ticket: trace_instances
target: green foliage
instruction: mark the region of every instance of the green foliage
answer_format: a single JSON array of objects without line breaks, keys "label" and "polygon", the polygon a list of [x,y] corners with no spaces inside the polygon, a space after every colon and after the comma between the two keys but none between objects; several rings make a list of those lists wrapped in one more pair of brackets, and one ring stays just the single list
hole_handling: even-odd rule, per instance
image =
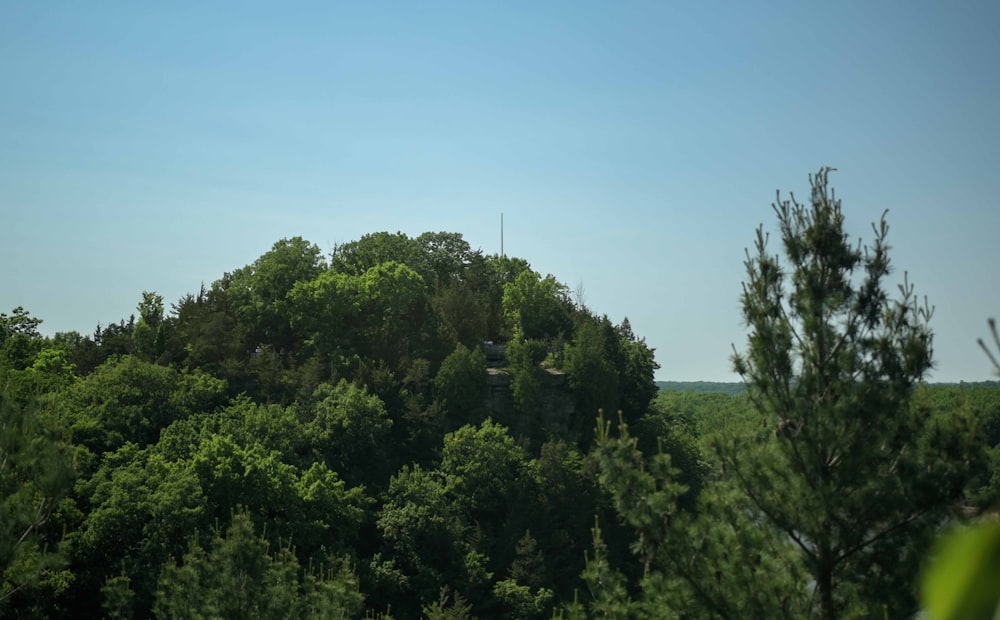
[{"label": "green foliage", "polygon": [[254,513],[269,538],[294,547],[303,560],[328,552],[345,553],[357,547],[368,501],[361,488],[350,488],[326,464],[299,456],[313,453],[322,443],[313,444],[292,410],[274,406],[258,406],[243,399],[216,415],[200,415],[176,422],[162,434],[160,441],[141,450],[131,443],[106,456],[96,474],[78,489],[91,507],[73,544],[75,563],[88,568],[86,581],[79,588],[97,587],[122,570],[129,579],[136,616],[148,613],[155,589],[156,572],[171,556],[180,557],[192,532],[209,530],[214,524],[224,523],[242,506]]},{"label": "green foliage", "polygon": [[[1000,527],[995,521],[991,520],[971,526],[956,529],[939,538],[921,579],[921,600],[924,608],[930,617],[943,620],[959,619],[995,618],[1000,615]],[[966,409],[974,409],[973,415],[984,422],[987,446],[991,449],[992,488],[984,494],[982,489],[978,490],[980,503],[985,506],[996,501],[1000,494],[998,444],[1000,437],[997,432],[1000,410],[997,406],[1000,390],[986,388],[978,388],[971,390],[960,390],[957,395],[966,398],[963,404]],[[1000,375],[1000,364],[981,338],[978,342]],[[1000,352],[1000,341],[994,319],[989,319],[989,325],[996,348]],[[936,396],[956,396],[954,389],[946,393],[939,389],[934,391]]]},{"label": "green foliage", "polygon": [[140,316],[132,334],[136,354],[146,361],[155,362],[165,353],[168,327],[164,320],[164,309],[162,296],[154,293],[143,291],[142,300],[137,307]]},{"label": "green foliage", "polygon": [[614,360],[619,377],[619,406],[626,420],[634,422],[645,414],[658,391],[654,378],[655,371],[660,367],[654,358],[654,350],[647,346],[644,339],[635,337],[627,317],[615,329],[619,354]]},{"label": "green foliage", "polygon": [[12,310],[12,314],[0,313],[0,367],[7,367],[18,370],[28,367],[41,345],[41,341],[37,328],[42,323],[41,319],[31,317],[29,312],[19,306]]},{"label": "green foliage", "polygon": [[642,562],[645,575],[649,575],[665,541],[666,530],[677,509],[676,500],[688,489],[673,481],[678,472],[671,465],[670,455],[665,453],[657,454],[647,462],[637,447],[637,439],[629,435],[627,425],[623,420],[618,423],[618,437],[613,439],[610,429],[612,425],[599,415],[596,441],[598,446],[597,453],[601,467],[600,482],[610,490],[616,510],[638,535],[634,550]]},{"label": "green foliage", "polygon": [[346,480],[352,484],[370,484],[384,485],[391,473],[385,468],[391,454],[388,444],[390,432],[393,422],[389,417],[384,404],[378,397],[369,393],[365,387],[342,380],[336,386],[321,384],[313,394],[315,404],[303,430],[308,441],[331,468],[344,474]]},{"label": "green foliage", "polygon": [[576,432],[577,436],[583,436],[583,431],[600,411],[615,412],[619,410],[619,373],[609,356],[609,351],[613,351],[617,345],[617,340],[612,331],[603,329],[602,322],[595,320],[586,320],[578,327],[573,344],[566,348],[563,368],[567,374],[576,399],[576,410],[578,417]]},{"label": "green foliage", "polygon": [[576,600],[570,608],[571,617],[581,617],[628,618],[636,615],[636,603],[632,601],[627,588],[626,577],[609,563],[607,546],[603,538],[599,525],[595,523],[592,533],[593,543],[593,553],[586,556],[586,567],[582,574],[590,597],[589,605],[584,606]]},{"label": "green foliage", "polygon": [[471,247],[459,233],[441,232],[427,232],[420,235],[415,239],[416,243],[420,248],[423,259],[435,277],[431,282],[439,286],[448,281],[462,276],[466,266],[471,262],[473,255]]},{"label": "green foliage", "polygon": [[514,578],[496,582],[493,589],[493,593],[503,608],[503,617],[514,618],[521,620],[539,619],[550,617],[553,597],[553,591],[543,588],[533,592],[530,587],[518,584]]},{"label": "green foliage", "polygon": [[378,525],[383,541],[394,562],[408,579],[404,592],[397,600],[396,608],[403,613],[415,613],[422,601],[432,601],[444,585],[467,582],[463,560],[467,528],[448,499],[446,482],[441,474],[416,467],[405,467],[391,480],[384,504],[378,514]]},{"label": "green foliage", "polygon": [[1000,612],[1000,525],[994,522],[955,530],[940,539],[922,578],[921,598],[928,617],[938,620],[987,620],[996,618]]},{"label": "green foliage", "polygon": [[372,266],[358,276],[329,270],[319,274],[315,279],[300,281],[292,288],[288,298],[293,325],[305,335],[305,342],[319,353],[334,359],[358,353],[367,358],[384,361],[395,369],[419,346],[426,310],[426,290],[423,277],[405,264],[389,261]]},{"label": "green foliage", "polygon": [[66,351],[56,348],[45,348],[40,351],[29,369],[30,373],[36,377],[36,383],[46,392],[54,392],[73,383],[76,379],[75,365],[69,360]]},{"label": "green foliage", "polygon": [[23,406],[7,397],[5,385],[0,384],[0,612],[12,597],[22,589],[43,588],[56,595],[66,586],[72,575],[63,570],[64,558],[59,545],[61,536],[49,536],[44,527],[72,486],[74,472],[69,447],[58,433],[40,418],[35,407]]},{"label": "green foliage", "polygon": [[29,312],[22,307],[18,306],[12,310],[12,314],[0,313],[0,346],[4,345],[11,338],[17,335],[21,335],[31,338],[35,338],[39,336],[38,327],[43,321],[36,317],[31,317]]},{"label": "green foliage", "polygon": [[406,265],[426,278],[433,273],[424,250],[437,245],[430,241],[425,243],[412,239],[402,232],[393,233],[378,232],[364,235],[360,239],[340,245],[334,249],[331,261],[331,269],[336,272],[354,276],[361,276],[370,269],[383,263],[390,262]]},{"label": "green foliage", "polygon": [[612,562],[600,528],[593,530],[594,550],[583,573],[590,597],[569,607],[570,616],[581,617],[584,612],[614,617],[716,617],[795,618],[804,614],[803,601],[807,600],[805,574],[788,538],[776,529],[765,527],[752,517],[753,505],[725,480],[711,482],[697,495],[695,507],[681,512],[679,501],[687,490],[675,480],[680,477],[669,455],[661,452],[648,459],[639,451],[637,438],[630,435],[627,426],[620,422],[617,435],[612,434],[610,424],[599,419],[596,454],[599,459],[601,483],[611,496],[617,514],[634,535],[631,549],[641,568],[636,576],[622,571]]},{"label": "green foliage", "polygon": [[488,327],[491,313],[484,292],[475,290],[472,286],[463,281],[453,281],[439,287],[429,302],[439,322],[438,333],[443,345],[461,344],[470,347],[475,347],[485,339],[498,333]]},{"label": "green foliage", "polygon": [[426,292],[424,280],[418,273],[404,264],[389,261],[372,267],[359,277],[358,286],[362,321],[361,334],[366,344],[367,353],[370,358],[384,361],[394,368],[398,367],[401,360],[409,354],[414,346],[414,335],[419,335],[423,323],[426,301]]},{"label": "green foliage", "polygon": [[716,446],[723,465],[751,501],[758,520],[782,531],[794,542],[817,586],[817,614],[828,619],[848,612],[875,615],[887,608],[893,616],[910,615],[916,606],[912,585],[930,533],[961,497],[964,485],[979,463],[971,425],[959,415],[943,421],[931,419],[925,408],[912,405],[913,388],[931,366],[930,309],[917,303],[912,287],[904,279],[899,300],[891,300],[883,289],[889,266],[886,219],[874,226],[875,240],[864,250],[848,241],[839,202],[827,187],[828,168],[815,175],[809,207],[790,200],[774,206],[789,269],[767,250],[767,236],[759,228],[755,254],[749,254],[742,300],[744,315],[751,330],[747,353],[733,356],[735,370],[744,378],[760,424],[773,432],[767,436],[721,435]]},{"label": "green foliage", "polygon": [[541,405],[541,385],[539,377],[540,369],[539,364],[544,358],[546,354],[546,348],[544,342],[537,340],[514,340],[507,345],[507,371],[511,376],[510,386],[514,401],[521,416],[531,419],[538,419]]},{"label": "green foliage", "polygon": [[503,279],[497,271],[497,257],[487,257],[478,251],[472,251],[467,242],[455,233],[425,233],[416,239],[421,246],[434,277],[420,271],[432,292],[429,300],[437,322],[437,336],[440,341],[440,353],[447,354],[459,343],[471,348],[485,340],[500,337],[500,320]]},{"label": "green foliage", "polygon": [[442,588],[439,599],[432,604],[426,605],[422,610],[426,620],[471,620],[476,617],[471,615],[472,605],[458,592],[450,593],[448,588]]},{"label": "green foliage", "polygon": [[246,512],[236,512],[225,535],[216,530],[208,551],[195,541],[179,564],[168,563],[164,568],[158,583],[154,613],[160,618],[352,618],[360,613],[363,601],[356,578],[344,562],[335,562],[330,570],[301,569],[292,549],[283,546],[272,554],[267,541],[255,535],[252,520]]},{"label": "green foliage", "polygon": [[[575,446],[565,441],[556,440],[543,443],[537,460],[541,492],[540,504],[544,518],[531,520],[528,525],[537,543],[537,551],[523,545],[524,536],[518,539],[514,561],[510,564],[509,575],[520,583],[534,587],[551,587],[561,601],[573,596],[573,590],[579,586],[578,577],[584,566],[584,557],[579,542],[589,540],[594,517],[607,504],[597,481],[594,459],[581,453]],[[545,563],[541,568],[533,562],[536,553]]]},{"label": "green foliage", "polygon": [[170,354],[188,369],[199,369],[207,373],[230,378],[239,376],[250,352],[248,325],[239,323],[236,306],[229,293],[229,287],[233,285],[233,276],[228,274],[207,290],[203,284],[197,295],[188,294],[172,306],[174,317],[174,337],[170,344]]},{"label": "green foliage", "polygon": [[278,353],[289,354],[300,345],[300,337],[291,326],[288,297],[296,283],[312,280],[326,268],[318,247],[298,237],[276,241],[271,250],[261,256],[252,264],[226,275],[216,286],[225,292],[226,303],[235,318],[244,329],[247,338],[243,344],[248,355],[256,345],[267,345]]},{"label": "green foliage", "polygon": [[[113,588],[107,605],[119,605],[125,596],[136,615],[148,613],[159,568],[172,555],[179,555],[184,551],[186,538],[197,529],[207,529],[212,522],[208,514],[205,495],[197,478],[184,464],[170,461],[149,449],[141,450],[130,444],[107,456],[98,471],[88,480],[82,480],[77,489],[82,501],[90,507],[78,531],[71,540],[71,552],[78,577],[73,593],[79,607],[101,587]],[[121,583],[106,581],[122,574],[130,578],[129,594],[123,590]]]},{"label": "green foliage", "polygon": [[686,615],[702,616],[765,618],[799,618],[807,616],[814,589],[798,551],[783,532],[763,525],[755,516],[754,507],[737,486],[725,480],[709,483],[699,496],[695,511],[682,513],[672,525],[673,535],[669,540],[668,570],[653,576],[652,582],[663,586],[650,588],[652,602],[661,601]]},{"label": "green foliage", "polygon": [[297,476],[294,467],[282,461],[278,452],[269,450],[259,443],[241,445],[226,435],[211,435],[203,438],[191,459],[190,466],[196,476],[216,518],[223,518],[236,509],[238,505],[248,504],[268,516],[277,516],[285,512],[288,506],[294,503],[294,483]]},{"label": "green foliage", "polygon": [[101,590],[103,601],[102,607],[106,610],[107,616],[116,620],[129,618],[133,617],[134,609],[133,609],[135,594],[131,588],[131,579],[126,575],[122,574],[108,579]]},{"label": "green foliage", "polygon": [[332,357],[351,353],[357,339],[355,332],[359,327],[361,312],[357,278],[330,270],[323,272],[313,279],[296,283],[289,295],[292,326],[303,333],[306,343],[318,353]]},{"label": "green foliage", "polygon": [[54,347],[50,343],[40,340],[31,346],[32,351],[30,363],[22,369],[0,366],[0,381],[6,394],[6,398],[24,405],[38,401],[45,401],[64,390],[76,381],[75,367],[64,350]]},{"label": "green foliage", "polygon": [[1000,500],[1000,448],[1000,390],[995,387],[971,385],[936,385],[919,387],[914,393],[914,403],[923,409],[930,420],[943,427],[960,422],[974,427],[979,435],[981,452],[977,454],[977,459],[986,461],[985,466],[974,470],[965,487],[965,500],[981,510],[987,509]]},{"label": "green foliage", "polygon": [[450,491],[464,510],[482,524],[486,519],[503,524],[508,511],[516,507],[523,507],[536,492],[537,471],[523,450],[508,433],[506,428],[487,420],[480,427],[466,426],[445,436],[440,469],[448,478]]},{"label": "green foliage", "polygon": [[[471,598],[476,613],[495,614],[497,605],[507,604],[495,598],[494,575],[515,562],[517,542],[537,504],[540,491],[538,468],[510,436],[505,428],[488,420],[479,427],[466,426],[445,436],[440,468],[432,470],[405,467],[392,479],[378,521],[388,552],[402,571],[411,577],[409,601],[397,608],[403,613],[435,600],[441,588],[448,584]],[[548,605],[546,596],[539,588],[544,579],[527,579],[533,601],[537,596],[539,605]],[[521,569],[531,564],[522,556]],[[508,588],[502,590],[515,597],[514,591]]]},{"label": "green foliage", "polygon": [[606,316],[598,318],[585,313],[577,318],[577,326],[572,343],[566,346],[563,356],[562,369],[568,374],[570,385],[574,393],[576,405],[576,419],[573,425],[573,435],[586,442],[590,440],[589,432],[592,420],[598,411],[621,412],[626,421],[634,423],[647,413],[652,399],[658,392],[653,377],[658,366],[653,358],[653,350],[647,347],[644,341],[636,338],[627,319],[618,326],[613,326]]},{"label": "green foliage", "polygon": [[542,279],[539,274],[529,270],[519,272],[513,281],[503,284],[503,311],[507,327],[516,339],[546,339],[568,334],[571,330],[570,311],[572,307],[567,288],[550,275]]},{"label": "green foliage", "polygon": [[[725,418],[729,412],[720,408],[729,398],[724,396],[721,403],[707,394],[692,398],[674,392],[662,392],[649,408],[649,412],[636,425],[637,447],[646,454],[661,452],[669,454],[673,465],[678,469],[675,479],[688,489],[678,500],[678,506],[685,510],[694,510],[697,499],[702,489],[709,479],[711,468],[707,455],[699,440],[702,434],[701,425],[707,428],[717,428],[715,422],[722,423],[718,418]],[[685,405],[700,408],[704,406],[713,407],[712,411],[696,412],[683,409]]]},{"label": "green foliage", "polygon": [[142,446],[156,442],[161,431],[175,421],[200,411],[211,411],[225,400],[225,383],[200,373],[184,374],[172,369],[142,361],[132,355],[110,360],[84,379],[73,384],[54,405],[73,432],[75,441],[96,454],[112,451],[130,442]]},{"label": "green foliage", "polygon": [[[656,393],[654,353],[624,319],[620,325],[570,302],[566,286],[534,272],[524,259],[474,252],[458,233],[376,234],[334,248],[328,268],[316,247],[300,238],[282,239],[260,258],[165,309],[161,296],[143,291],[137,316],[98,327],[91,337],[71,332],[43,338],[26,310],[0,316],[0,424],[5,432],[0,459],[0,550],[5,616],[218,617],[544,617],[548,616],[800,618],[821,614],[818,559],[827,521],[836,559],[834,604],[841,616],[912,612],[914,567],[950,509],[981,510],[1000,497],[1000,391],[986,387],[916,388],[930,354],[925,315],[889,300],[875,284],[887,271],[882,228],[868,257],[841,241],[839,215],[818,219],[788,204],[778,211],[789,237],[790,269],[759,249],[745,297],[752,346],[737,362],[749,383],[749,395]],[[601,409],[622,421],[616,428],[601,419],[593,443],[590,419]],[[507,358],[485,357],[484,339],[506,345]],[[825,452],[826,466],[809,460]]]},{"label": "green foliage", "polygon": [[741,382],[713,382],[697,381],[689,382],[667,381],[657,381],[656,385],[660,391],[719,393],[727,395],[743,394],[746,390],[745,385]]},{"label": "green foliage", "polygon": [[516,557],[509,569],[509,577],[516,583],[521,583],[536,587],[540,586],[544,581],[544,559],[538,547],[536,539],[532,536],[530,530],[526,530],[524,535],[518,541],[515,549]]},{"label": "green foliage", "polygon": [[468,423],[477,424],[481,422],[484,415],[484,388],[486,377],[486,363],[485,354],[480,346],[471,350],[459,343],[454,350],[442,363],[434,380],[434,396],[441,406],[448,421],[449,427],[456,428]]}]

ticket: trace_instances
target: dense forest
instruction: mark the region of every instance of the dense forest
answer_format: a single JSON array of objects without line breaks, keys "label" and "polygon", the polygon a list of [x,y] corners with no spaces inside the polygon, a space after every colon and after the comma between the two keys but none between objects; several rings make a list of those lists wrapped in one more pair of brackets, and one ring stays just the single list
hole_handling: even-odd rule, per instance
[{"label": "dense forest", "polygon": [[747,256],[747,279],[740,297],[750,338],[732,360],[744,381],[733,394],[657,390],[654,351],[631,328],[587,307],[553,276],[542,276],[524,259],[477,252],[458,233],[373,233],[326,253],[302,238],[282,239],[260,257],[167,306],[156,292],[137,293],[137,315],[80,333],[40,334],[41,320],[20,307],[0,316],[0,611],[3,617],[224,618],[661,618],[912,617],[919,609],[917,578],[935,537],[947,526],[979,515],[1000,498],[1000,390],[990,386],[927,386],[922,379],[933,364],[930,308],[918,302],[908,281],[893,298],[884,220],[864,249],[846,238],[841,208],[818,173],[809,204],[776,204],[780,257],[762,229]]}]

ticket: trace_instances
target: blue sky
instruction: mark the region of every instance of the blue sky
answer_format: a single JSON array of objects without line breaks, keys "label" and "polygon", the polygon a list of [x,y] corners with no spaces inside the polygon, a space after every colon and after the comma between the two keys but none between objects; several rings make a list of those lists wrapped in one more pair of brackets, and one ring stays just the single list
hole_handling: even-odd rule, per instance
[{"label": "blue sky", "polygon": [[0,311],[21,305],[45,321],[43,330],[92,332],[95,325],[128,317],[146,289],[172,301],[255,259],[280,238],[300,235],[324,248],[376,231],[456,231],[487,254],[499,251],[500,212],[505,213],[505,250],[574,288],[582,282],[589,307],[617,321],[626,316],[657,353],[660,380],[734,380],[728,356],[746,342],[738,304],[745,252],[759,223],[773,231],[775,190],[808,197],[808,174],[828,164],[852,234],[870,238],[870,225],[887,208],[896,284],[905,272],[935,307],[936,381],[990,379],[990,366],[975,343],[990,316],[1000,316],[1000,36],[1000,3],[627,2],[169,3],[52,2],[0,3]]}]

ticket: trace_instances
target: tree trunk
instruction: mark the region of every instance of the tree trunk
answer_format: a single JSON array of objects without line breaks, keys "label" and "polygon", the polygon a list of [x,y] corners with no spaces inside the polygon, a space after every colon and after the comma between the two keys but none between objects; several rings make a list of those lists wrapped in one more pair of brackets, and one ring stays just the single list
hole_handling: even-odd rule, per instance
[{"label": "tree trunk", "polygon": [[819,590],[821,609],[820,617],[824,620],[832,620],[836,617],[833,593],[833,568],[829,551],[824,550],[820,554],[816,578],[817,582],[816,586]]}]

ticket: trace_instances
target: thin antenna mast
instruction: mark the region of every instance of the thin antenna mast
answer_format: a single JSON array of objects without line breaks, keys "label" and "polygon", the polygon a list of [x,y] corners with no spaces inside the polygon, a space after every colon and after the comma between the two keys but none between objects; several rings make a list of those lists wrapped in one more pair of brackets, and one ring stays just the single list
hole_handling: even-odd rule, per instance
[{"label": "thin antenna mast", "polygon": [[501,211],[501,231],[500,229],[501,235],[501,256],[505,258],[504,247],[504,215]]}]

